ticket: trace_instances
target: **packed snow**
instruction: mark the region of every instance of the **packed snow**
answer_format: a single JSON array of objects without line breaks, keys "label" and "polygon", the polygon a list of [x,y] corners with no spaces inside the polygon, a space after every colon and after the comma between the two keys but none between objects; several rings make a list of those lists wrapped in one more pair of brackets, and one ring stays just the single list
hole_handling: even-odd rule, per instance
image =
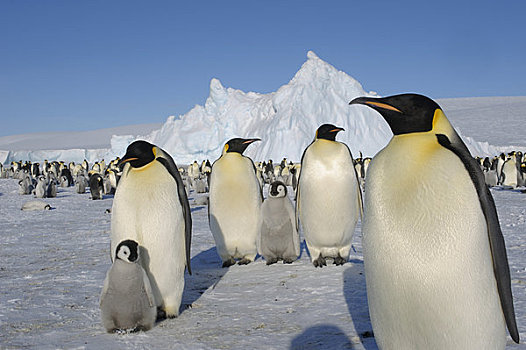
[{"label": "packed snow", "polygon": [[[263,140],[258,146],[249,148],[246,154],[256,160],[281,159],[285,157],[293,161],[299,161],[305,146],[312,142],[316,128],[325,122],[346,128],[337,138],[349,146],[354,155],[372,156],[386,145],[392,135],[389,128],[377,112],[364,106],[348,106],[350,100],[360,96],[375,96],[375,92],[366,92],[358,81],[319,58],[316,54],[310,51],[306,61],[290,81],[275,92],[262,94],[223,87],[220,81],[214,78],[210,83],[210,93],[204,105],[197,105],[184,115],[170,116],[160,128],[139,126],[126,129],[107,129],[100,133],[95,132],[21,135],[0,137],[0,162],[5,164],[23,159],[38,162],[48,159],[81,162],[84,158],[91,162],[104,158],[111,159],[123,155],[128,144],[137,139],[144,139],[162,148],[172,155],[177,162],[189,164],[195,160],[216,159],[225,142],[234,137],[258,137]],[[452,123],[459,131],[472,154],[480,156],[495,155],[506,149],[501,146],[514,146],[526,149],[526,142],[520,133],[515,139],[510,137],[509,129],[523,125],[526,97],[492,98],[439,100]],[[472,123],[479,119],[487,120],[480,135],[473,133]],[[502,128],[496,128],[501,120],[507,120]],[[106,139],[102,139],[96,134],[105,135]],[[105,146],[94,148],[93,144]]]}]

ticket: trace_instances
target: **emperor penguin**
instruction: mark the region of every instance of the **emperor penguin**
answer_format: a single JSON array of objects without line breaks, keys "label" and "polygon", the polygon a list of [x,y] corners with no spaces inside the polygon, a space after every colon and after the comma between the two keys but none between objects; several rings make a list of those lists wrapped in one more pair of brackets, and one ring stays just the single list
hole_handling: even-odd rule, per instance
[{"label": "emperor penguin", "polygon": [[379,112],[389,125],[394,135],[388,144],[371,161],[365,185],[363,232],[363,254],[370,314],[376,341],[381,349],[504,349],[506,345],[506,324],[514,342],[519,342],[512,298],[510,276],[505,246],[494,202],[479,165],[451,125],[438,104],[425,96],[414,94],[403,94],[382,98],[359,97],[349,103],[368,106]]},{"label": "emperor penguin", "polygon": [[89,178],[89,185],[90,189],[91,197],[94,200],[102,200],[103,198],[104,187],[104,183],[103,179],[101,175],[97,173],[93,173]]},{"label": "emperor penguin", "polygon": [[224,146],[222,154],[213,164],[210,178],[209,199],[209,225],[215,241],[218,253],[222,259],[223,267],[228,267],[236,263],[236,259],[241,259],[237,262],[241,265],[250,263],[254,260],[257,254],[256,242],[261,203],[263,198],[261,188],[257,179],[255,166],[251,159],[242,154],[251,143],[261,140],[256,138],[249,139],[235,138],[228,141]]},{"label": "emperor penguin", "polygon": [[124,166],[113,200],[111,224],[111,252],[114,253],[117,244],[126,239],[134,239],[141,247],[141,263],[149,276],[157,305],[162,316],[178,317],[184,285],[185,266],[191,274],[190,261],[190,249],[192,224],[190,208],[184,186],[176,165],[170,155],[160,148],[143,140],[139,140],[130,144],[118,166]]},{"label": "emperor penguin", "polygon": [[103,325],[108,332],[123,331],[131,331],[148,330],[152,328],[156,319],[157,313],[156,305],[150,281],[144,269],[140,263],[140,251],[138,243],[132,240],[124,240],[117,245],[115,255],[115,259],[105,278],[100,300],[101,317]]},{"label": "emperor penguin", "polygon": [[269,194],[261,206],[261,215],[260,217],[257,244],[259,254],[264,257],[267,265],[270,265],[282,259],[284,263],[291,263],[298,258],[300,251],[300,245],[299,236],[296,225],[294,208],[287,194],[287,186],[282,181],[276,181],[270,184]]},{"label": "emperor penguin", "polygon": [[355,226],[361,214],[362,205],[361,193],[350,149],[345,144],[335,140],[337,133],[345,129],[330,124],[323,124],[317,129],[314,141],[305,149],[301,161],[301,168],[296,195],[296,214],[303,228],[303,232],[313,265],[318,268],[326,265],[326,258],[332,258],[335,265],[343,265],[349,258]]},{"label": "emperor penguin", "polygon": [[515,154],[511,154],[513,155],[508,156],[503,164],[501,172],[501,185],[509,187],[516,188],[522,179],[522,175],[520,171],[520,168],[517,163]]}]

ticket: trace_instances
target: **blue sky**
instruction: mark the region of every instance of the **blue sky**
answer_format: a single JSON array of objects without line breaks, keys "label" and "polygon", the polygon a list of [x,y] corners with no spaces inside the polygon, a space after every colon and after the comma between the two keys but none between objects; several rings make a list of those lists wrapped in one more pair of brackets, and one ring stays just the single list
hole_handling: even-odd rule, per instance
[{"label": "blue sky", "polygon": [[33,132],[68,130],[86,130],[132,124],[162,122],[170,115],[184,114],[196,104],[203,104],[209,92],[209,80],[215,76],[227,87],[263,93],[273,92],[288,82],[306,60],[306,52],[311,49],[322,59],[358,80],[364,88],[385,95],[407,92],[418,92],[434,98],[484,96],[526,96],[526,4],[525,0],[505,1],[321,1],[133,1],[91,0],[87,1],[23,0],[0,0],[0,136]]}]

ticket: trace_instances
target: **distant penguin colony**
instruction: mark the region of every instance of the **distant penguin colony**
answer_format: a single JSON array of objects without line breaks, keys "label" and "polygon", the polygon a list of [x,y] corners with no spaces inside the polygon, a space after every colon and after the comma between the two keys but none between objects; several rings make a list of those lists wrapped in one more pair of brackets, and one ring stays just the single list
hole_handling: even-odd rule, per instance
[{"label": "distant penguin colony", "polygon": [[[519,343],[505,244],[490,187],[511,190],[522,197],[526,183],[526,157],[519,151],[483,158],[473,157],[436,102],[422,95],[404,94],[382,98],[360,97],[350,101],[351,108],[372,108],[382,116],[394,133],[390,142],[372,158],[360,153],[355,160],[348,146],[335,138],[345,129],[326,122],[318,127],[313,141],[305,147],[299,164],[284,158],[280,161],[254,161],[242,153],[259,138],[233,138],[224,144],[221,155],[211,164],[209,159],[179,167],[168,153],[156,145],[140,140],[130,143],[123,158],[89,163],[85,160],[79,164],[47,160],[37,163],[19,161],[0,167],[0,178],[16,178],[20,195],[38,198],[24,202],[21,211],[49,211],[56,198],[45,202],[40,199],[57,197],[69,189],[88,199],[112,202],[110,246],[111,265],[105,278],[100,299],[101,321],[107,332],[148,331],[158,318],[179,316],[185,282],[185,269],[191,274],[190,258],[192,219],[190,206],[208,206],[208,223],[223,268],[252,263],[259,254],[270,269],[279,268],[278,261],[295,264],[302,252],[303,238],[311,265],[322,268],[332,261],[335,270],[349,261],[356,224],[361,217],[363,254],[369,311],[376,342],[381,349],[505,349],[507,330],[515,342]],[[20,212],[21,215],[46,215]]]}]

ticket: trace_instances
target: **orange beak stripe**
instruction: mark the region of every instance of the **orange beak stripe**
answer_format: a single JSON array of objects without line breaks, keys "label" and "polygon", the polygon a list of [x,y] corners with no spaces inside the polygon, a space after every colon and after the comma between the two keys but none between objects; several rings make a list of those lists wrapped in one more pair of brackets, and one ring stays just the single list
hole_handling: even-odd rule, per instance
[{"label": "orange beak stripe", "polygon": [[370,101],[366,101],[365,103],[371,105],[379,107],[385,109],[394,111],[399,113],[403,113],[400,110],[396,109],[396,108],[384,103]]}]

